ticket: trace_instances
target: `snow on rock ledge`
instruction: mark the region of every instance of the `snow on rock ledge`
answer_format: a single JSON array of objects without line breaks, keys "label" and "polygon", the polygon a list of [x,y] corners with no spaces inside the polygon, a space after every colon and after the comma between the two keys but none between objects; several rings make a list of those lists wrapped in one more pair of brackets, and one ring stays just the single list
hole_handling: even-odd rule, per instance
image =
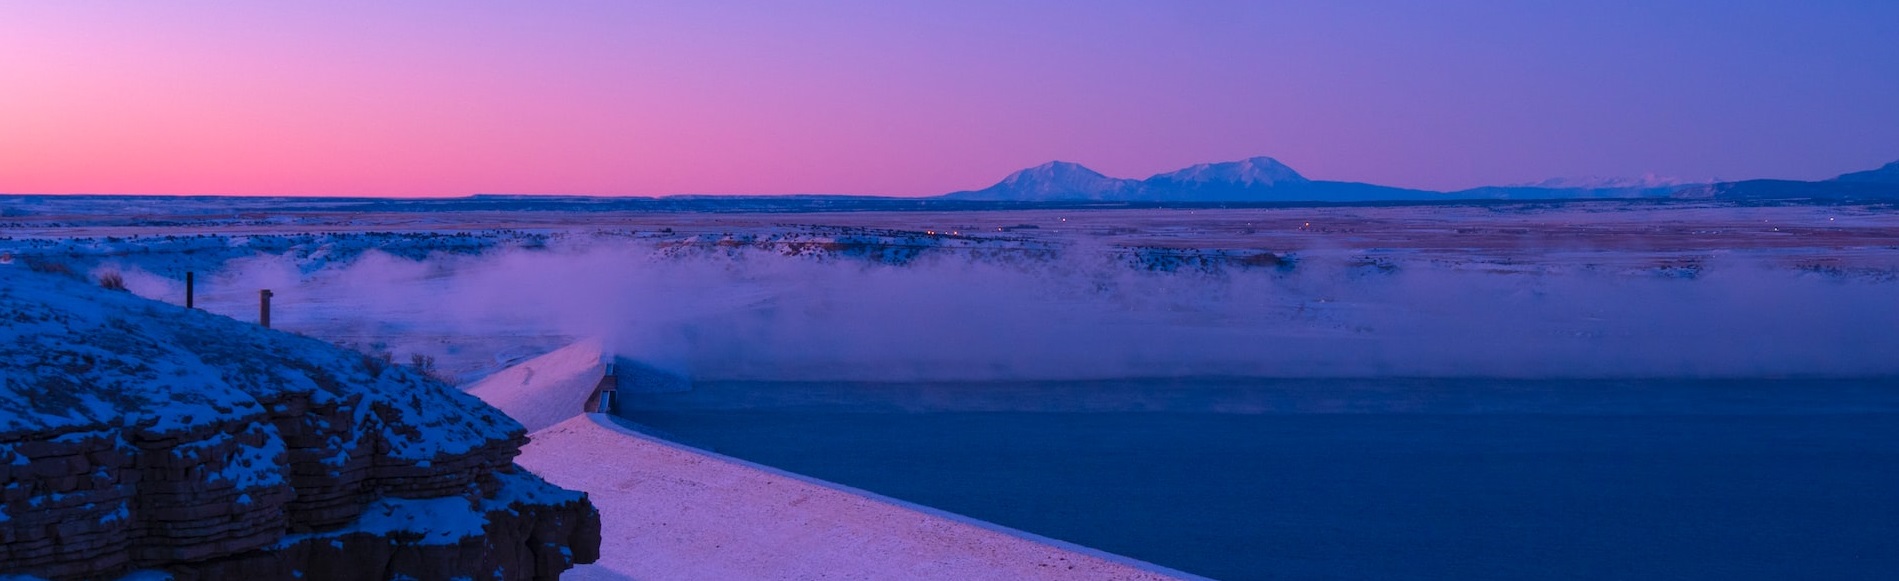
[{"label": "snow on rock ledge", "polygon": [[584,495],[559,489],[513,465],[526,431],[502,413],[436,380],[325,343],[100,288],[65,276],[33,273],[17,266],[0,266],[0,576],[24,574],[57,579],[103,579],[137,569],[160,569],[185,578],[412,578],[553,579],[570,566],[597,558],[599,516]]}]

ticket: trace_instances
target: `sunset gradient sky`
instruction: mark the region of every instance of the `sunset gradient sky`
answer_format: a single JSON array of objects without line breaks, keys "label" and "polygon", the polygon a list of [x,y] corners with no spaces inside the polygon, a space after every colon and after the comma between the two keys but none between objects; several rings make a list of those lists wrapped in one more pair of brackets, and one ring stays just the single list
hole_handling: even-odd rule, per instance
[{"label": "sunset gradient sky", "polygon": [[335,2],[124,2],[0,0],[0,192],[443,196],[478,193],[657,194],[690,193],[828,193],[920,195],[987,186],[1016,169],[1055,159],[1079,162],[1111,175],[1137,178],[1195,163],[1271,154],[1311,177],[1437,189],[1532,181],[1556,176],[1661,174],[1691,178],[1823,178],[1899,159],[1899,3],[1888,0],[1420,1],[1075,1]]}]

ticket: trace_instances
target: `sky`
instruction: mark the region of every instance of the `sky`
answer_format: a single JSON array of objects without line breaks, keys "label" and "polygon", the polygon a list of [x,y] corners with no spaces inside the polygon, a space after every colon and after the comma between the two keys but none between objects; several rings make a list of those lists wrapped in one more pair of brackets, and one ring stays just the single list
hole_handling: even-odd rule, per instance
[{"label": "sky", "polygon": [[484,193],[621,195],[813,193],[927,195],[988,186],[1015,170],[1059,158],[1115,176],[1138,178],[1199,163],[1272,155],[1309,177],[1433,189],[1530,182],[1553,177],[1660,175],[1692,179],[1822,179],[1899,160],[1899,3],[1888,0],[1412,1],[1033,0],[560,2],[125,2],[0,0],[0,192],[288,195],[453,196]]}]

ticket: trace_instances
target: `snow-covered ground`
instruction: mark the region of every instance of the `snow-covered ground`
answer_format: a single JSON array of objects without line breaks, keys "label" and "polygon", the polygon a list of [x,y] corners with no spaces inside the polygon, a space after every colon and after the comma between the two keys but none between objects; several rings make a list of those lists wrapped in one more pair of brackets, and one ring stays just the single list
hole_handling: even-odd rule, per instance
[{"label": "snow-covered ground", "polygon": [[[965,555],[902,531],[987,528],[861,496],[644,437],[611,422],[565,415],[578,394],[543,397],[516,390],[531,367],[501,370],[587,337],[602,349],[704,380],[892,382],[1104,379],[1138,377],[1573,378],[1590,387],[1654,380],[1899,377],[1899,229],[1894,206],[1612,202],[1274,208],[1041,209],[971,212],[720,213],[600,211],[361,212],[320,205],[288,212],[199,200],[191,213],[143,204],[135,217],[85,209],[82,200],[4,218],[0,262],[60,262],[91,276],[118,273],[136,294],[182,304],[184,272],[196,272],[200,309],[255,321],[259,288],[275,291],[273,326],[377,354],[467,384],[487,378],[484,397],[546,428],[521,463],[549,468],[548,479],[652,510],[630,525],[605,523],[643,546],[609,554],[614,563],[682,563],[719,550],[711,576],[802,567],[801,551],[853,561],[873,550]],[[1047,406],[1086,405],[1102,397],[1172,406],[1166,395],[1138,387]],[[698,536],[666,532],[702,510],[724,514]],[[1436,383],[1375,388],[1434,390],[1403,401],[1464,397]],[[1005,565],[1034,564],[1051,545],[1026,542]],[[1724,402],[1670,391],[1685,410],[1718,409]],[[882,394],[825,389],[794,397],[878,399]],[[1343,392],[1312,400],[1351,409],[1361,394]],[[930,570],[866,569],[868,578],[907,577]],[[594,371],[568,371],[564,384],[591,388]],[[823,521],[824,513],[872,516],[863,522]],[[762,526],[756,544],[728,528]],[[795,395],[765,392],[743,406]],[[1271,408],[1275,402],[1242,399],[1232,405]],[[1467,403],[1478,408],[1500,403],[1487,394]]]},{"label": "snow-covered ground", "polygon": [[569,572],[570,579],[593,579],[1023,579],[1123,580],[1189,578],[1193,576],[1018,532],[667,442],[618,426],[610,416],[589,413],[535,433],[518,462],[557,485],[586,491],[603,516],[602,561]]},{"label": "snow-covered ground", "polygon": [[589,340],[575,343],[489,376],[465,389],[468,393],[501,410],[533,433],[568,419],[579,412],[605,376],[603,354],[598,342]]},{"label": "snow-covered ground", "polygon": [[582,414],[582,404],[601,379],[604,365],[598,343],[582,342],[543,355],[486,378],[468,390],[534,430],[516,462],[557,485],[584,491],[603,516],[602,560],[567,573],[567,579],[669,579],[1152,579],[1191,578],[1190,575],[812,479],[661,440],[632,430],[605,414]]}]

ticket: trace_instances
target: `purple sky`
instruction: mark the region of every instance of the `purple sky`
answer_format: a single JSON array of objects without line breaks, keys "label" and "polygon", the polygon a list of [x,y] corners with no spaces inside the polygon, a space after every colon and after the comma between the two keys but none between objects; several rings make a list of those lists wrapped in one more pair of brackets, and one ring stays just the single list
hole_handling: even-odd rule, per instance
[{"label": "purple sky", "polygon": [[950,2],[306,2],[10,2],[0,5],[0,193],[196,193],[363,195],[773,193],[805,192],[919,195],[987,186],[1013,170],[1055,159],[1079,162],[1114,176],[1141,177],[1195,163],[1271,154],[1311,177],[1438,189],[1530,181],[1559,176],[1660,174],[1688,178],[1826,178],[1899,158],[1899,1],[1570,1],[1054,2],[965,0]]}]

